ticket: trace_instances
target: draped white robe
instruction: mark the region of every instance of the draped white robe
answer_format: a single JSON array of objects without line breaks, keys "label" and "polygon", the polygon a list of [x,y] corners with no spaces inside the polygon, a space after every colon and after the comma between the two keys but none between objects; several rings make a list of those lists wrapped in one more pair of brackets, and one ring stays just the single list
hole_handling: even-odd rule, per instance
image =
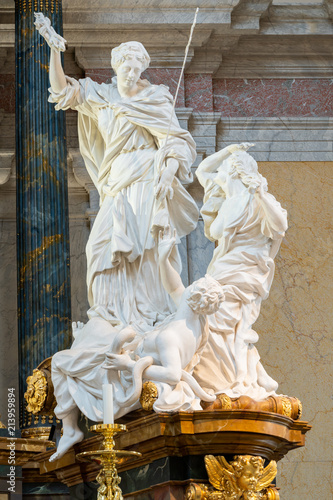
[{"label": "draped white robe", "polygon": [[[156,234],[159,228],[169,224],[176,229],[179,237],[186,235],[196,227],[199,212],[195,203],[182,184],[192,182],[190,167],[195,158],[195,143],[188,132],[180,128],[176,115],[172,111],[172,97],[164,85],[152,85],[145,80],[138,82],[142,90],[133,97],[123,98],[119,95],[115,77],[112,84],[98,84],[89,78],[77,81],[67,77],[68,85],[59,95],[50,90],[51,94],[49,100],[56,103],[56,109],[76,109],[79,113],[78,125],[80,149],[88,171],[100,195],[101,205],[87,244],[87,283],[90,308],[88,318],[99,317],[109,320],[112,325],[126,325],[131,321],[141,334],[150,329],[174,311],[174,305],[162,285],[157,261]],[[161,201],[155,199],[154,190],[162,168],[168,158],[175,158],[180,165],[172,184],[174,196]],[[136,294],[134,288],[138,272],[140,257],[144,253],[143,263]],[[178,252],[174,252],[173,266],[180,272],[181,266]],[[133,301],[133,311],[129,313]]]}]

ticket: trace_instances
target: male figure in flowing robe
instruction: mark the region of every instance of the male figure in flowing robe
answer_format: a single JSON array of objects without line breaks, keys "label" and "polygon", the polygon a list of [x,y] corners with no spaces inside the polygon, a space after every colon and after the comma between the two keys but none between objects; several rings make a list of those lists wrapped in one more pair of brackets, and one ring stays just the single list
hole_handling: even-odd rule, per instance
[{"label": "male figure in flowing robe", "polygon": [[[86,250],[88,299],[90,306],[88,318],[101,317],[116,326],[132,323],[140,333],[147,331],[174,311],[174,306],[162,285],[159,272],[156,239],[158,230],[169,225],[177,230],[178,239],[194,230],[198,217],[198,210],[194,201],[182,185],[192,182],[191,166],[195,158],[195,144],[190,134],[181,128],[173,109],[173,99],[165,85],[152,85],[146,80],[140,80],[141,73],[149,66],[150,57],[140,42],[124,43],[112,50],[111,64],[117,75],[110,84],[99,84],[88,78],[78,80],[65,76],[61,63],[60,52],[65,50],[64,40],[56,34],[42,14],[37,14],[35,24],[51,47],[50,70],[50,102],[56,103],[56,110],[74,109],[79,112],[78,127],[80,150],[87,169],[100,195],[100,208],[90,235]],[[179,272],[182,264],[176,248],[172,257],[174,266]],[[140,260],[143,254],[143,259],[140,277],[136,286]]]}]

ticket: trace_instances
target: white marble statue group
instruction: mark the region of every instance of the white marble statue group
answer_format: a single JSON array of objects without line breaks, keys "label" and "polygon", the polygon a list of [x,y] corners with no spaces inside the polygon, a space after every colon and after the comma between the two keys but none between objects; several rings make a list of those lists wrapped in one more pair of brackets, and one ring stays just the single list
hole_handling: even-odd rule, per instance
[{"label": "white marble statue group", "polygon": [[215,243],[215,250],[205,276],[185,288],[180,278],[181,264],[177,247],[182,237],[190,233],[197,225],[198,207],[183,185],[191,182],[191,166],[195,158],[195,144],[190,134],[180,127],[173,109],[173,98],[165,86],[151,84],[139,77],[149,64],[149,55],[140,42],[125,42],[111,51],[111,64],[116,74],[111,84],[99,84],[87,78],[78,81],[64,75],[59,52],[65,50],[64,39],[58,36],[42,15],[38,13],[35,24],[51,47],[50,72],[50,102],[56,103],[56,110],[77,110],[80,148],[87,169],[100,195],[100,208],[87,245],[87,283],[90,308],[87,324],[73,324],[74,341],[70,349],[56,353],[52,360],[52,378],[57,404],[55,413],[63,422],[63,436],[52,459],[58,458],[84,437],[77,424],[79,411],[95,422],[103,420],[102,384],[113,384],[115,419],[139,407],[143,380],[155,382],[159,394],[153,406],[156,412],[201,410],[200,401],[214,401],[217,394],[224,393],[233,398],[245,394],[259,401],[276,392],[278,385],[263,369],[255,344],[259,337],[251,327],[258,317],[262,299],[267,298],[274,274],[274,259],[288,225],[286,212],[267,190],[267,181],[259,173],[256,161],[246,152],[250,144],[234,144],[206,158],[197,168],[196,175],[204,190],[204,203],[201,210],[207,238]]}]

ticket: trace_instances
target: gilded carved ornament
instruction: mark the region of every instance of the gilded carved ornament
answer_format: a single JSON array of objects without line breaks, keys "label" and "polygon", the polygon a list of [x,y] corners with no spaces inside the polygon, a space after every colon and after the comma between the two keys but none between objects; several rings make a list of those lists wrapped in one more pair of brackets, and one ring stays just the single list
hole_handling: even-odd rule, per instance
[{"label": "gilded carved ornament", "polygon": [[33,374],[27,378],[27,390],[24,395],[25,399],[27,403],[27,411],[37,415],[44,407],[47,396],[47,381],[45,376],[43,372],[38,369],[34,369]]},{"label": "gilded carved ornament", "polygon": [[286,397],[282,397],[281,399],[283,411],[283,414],[288,417],[291,418],[292,414],[292,406],[290,400]]},{"label": "gilded carved ornament", "polygon": [[215,457],[212,455],[205,456],[205,463],[210,485],[192,483],[188,488],[186,494],[186,500],[279,500],[279,493],[275,487],[269,487],[277,472],[276,461],[271,461],[267,467],[264,467],[264,460],[262,457],[249,455],[241,455],[235,456],[233,461],[229,463],[223,456]]},{"label": "gilded carved ornament", "polygon": [[27,378],[27,389],[24,395],[24,397],[27,403],[27,411],[35,415],[53,415],[53,411],[56,405],[51,377],[51,357],[44,360],[37,368],[33,370],[33,374]]},{"label": "gilded carved ornament", "polygon": [[218,399],[221,403],[221,409],[227,410],[231,410],[232,408],[232,401],[230,397],[223,393],[217,396]]},{"label": "gilded carved ornament", "polygon": [[140,403],[143,409],[147,411],[152,411],[154,402],[156,401],[158,397],[158,393],[156,385],[152,382],[150,381],[146,381],[143,385],[141,394],[140,399]]}]

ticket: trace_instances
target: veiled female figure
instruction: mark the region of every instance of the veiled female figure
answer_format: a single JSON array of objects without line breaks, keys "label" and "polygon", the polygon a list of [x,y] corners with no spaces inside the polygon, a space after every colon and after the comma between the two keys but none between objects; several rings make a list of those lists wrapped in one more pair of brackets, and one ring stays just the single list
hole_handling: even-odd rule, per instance
[{"label": "veiled female figure", "polygon": [[[195,203],[182,184],[192,182],[190,166],[195,158],[195,144],[189,133],[181,128],[172,107],[173,99],[166,87],[162,85],[152,85],[146,80],[139,79],[141,74],[149,65],[149,55],[141,43],[129,41],[112,50],[111,64],[117,75],[110,84],[99,84],[87,78],[78,81],[65,76],[61,66],[59,53],[51,50],[50,75],[51,88],[49,101],[56,103],[56,110],[72,108],[79,112],[78,125],[80,149],[88,171],[100,195],[101,204],[87,244],[87,283],[90,308],[88,318],[101,317],[116,325],[132,323],[141,332],[147,331],[162,320],[175,309],[161,282],[157,259],[156,236],[158,230],[168,225],[177,230],[178,238],[187,234],[196,227],[198,212]],[[179,270],[181,266],[177,249],[173,255],[174,266]],[[135,286],[141,255],[144,254],[141,272],[135,293]]]},{"label": "veiled female figure", "polygon": [[200,385],[206,389],[213,389],[217,394],[224,393],[231,397],[246,395],[258,400],[275,393],[278,385],[266,372],[261,364],[258,352],[254,345],[258,339],[258,334],[251,328],[259,315],[262,300],[268,297],[274,274],[274,258],[279,248],[287,226],[287,213],[271,194],[267,193],[267,180],[259,174],[256,161],[245,151],[250,145],[246,144],[236,145],[228,147],[209,157],[200,164],[197,170],[197,176],[205,191],[204,202],[201,212],[204,219],[206,236],[212,241],[216,241],[216,249],[206,272],[222,285],[226,299],[215,314],[209,317],[210,333],[207,345],[195,370],[194,375]]}]

